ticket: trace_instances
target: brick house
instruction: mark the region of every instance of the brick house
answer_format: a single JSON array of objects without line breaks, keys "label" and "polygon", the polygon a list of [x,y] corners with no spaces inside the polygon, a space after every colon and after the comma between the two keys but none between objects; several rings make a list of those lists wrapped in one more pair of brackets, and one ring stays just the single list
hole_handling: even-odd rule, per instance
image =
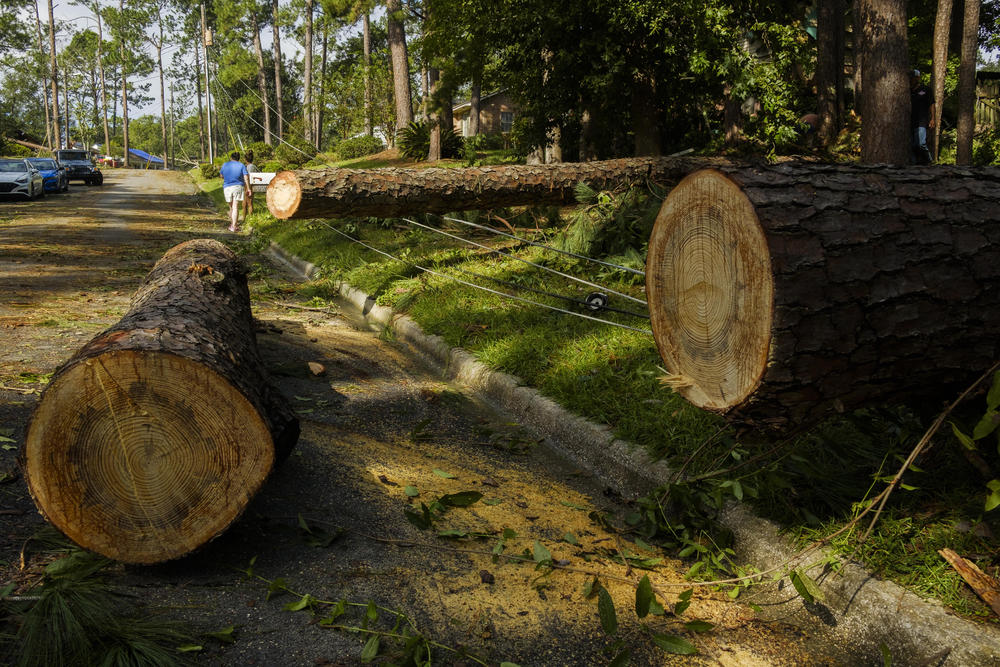
[{"label": "brick house", "polygon": [[[506,92],[502,90],[480,97],[480,134],[509,133],[517,111]],[[471,102],[467,101],[453,106],[453,130],[460,136],[471,136],[469,126]]]}]

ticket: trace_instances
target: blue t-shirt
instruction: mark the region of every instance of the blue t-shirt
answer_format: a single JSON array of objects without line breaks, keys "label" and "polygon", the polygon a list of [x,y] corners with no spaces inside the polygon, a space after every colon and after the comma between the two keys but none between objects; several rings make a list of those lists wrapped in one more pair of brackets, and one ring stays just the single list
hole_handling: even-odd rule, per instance
[{"label": "blue t-shirt", "polygon": [[244,175],[248,174],[246,167],[242,162],[231,160],[223,164],[220,170],[220,174],[223,178],[223,183],[224,187],[236,185],[244,185]]}]

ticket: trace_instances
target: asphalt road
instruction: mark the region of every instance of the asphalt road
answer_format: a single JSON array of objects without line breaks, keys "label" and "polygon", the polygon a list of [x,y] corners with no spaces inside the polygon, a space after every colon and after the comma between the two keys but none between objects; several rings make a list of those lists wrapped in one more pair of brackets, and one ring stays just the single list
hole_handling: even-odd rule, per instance
[{"label": "asphalt road", "polygon": [[[430,642],[434,664],[592,665],[609,663],[615,638],[632,651],[632,664],[802,665],[847,663],[844,653],[785,625],[758,621],[750,608],[708,589],[696,589],[684,615],[636,618],[634,585],[647,573],[668,610],[688,586],[682,577],[688,566],[667,558],[641,571],[636,560],[662,557],[590,518],[594,510],[616,517],[627,508],[597,481],[565,464],[531,433],[452,385],[403,346],[366,328],[345,304],[306,302],[283,275],[252,253],[251,285],[260,346],[268,368],[300,414],[303,430],[296,452],[272,476],[245,513],[227,532],[190,557],[154,567],[114,566],[112,581],[146,611],[185,621],[201,650],[184,654],[198,665],[357,665],[369,635],[333,627],[361,625],[370,602],[379,616],[367,626],[383,632],[378,661],[401,646],[389,636],[410,629]],[[80,346],[119,318],[143,275],[169,246],[194,237],[213,237],[246,249],[245,239],[225,233],[225,223],[182,173],[110,171],[102,188],[73,184],[70,192],[29,203],[0,201],[0,435],[22,443],[32,408],[49,375]],[[0,586],[11,580],[25,590],[52,556],[28,550],[26,563],[19,562],[24,545],[43,526],[16,467],[14,448],[0,450]],[[483,494],[473,506],[449,508],[426,530],[411,524],[403,511],[466,490]],[[596,598],[587,598],[583,588],[596,576],[613,597],[620,628],[613,639],[602,630]],[[691,641],[700,652],[692,657],[668,654],[652,643],[648,629]],[[503,554],[526,554],[526,564],[491,558],[507,531]],[[711,631],[696,633],[683,624],[695,620],[712,623]],[[547,552],[558,568],[536,568],[534,560]],[[204,635],[233,627],[230,644]],[[333,619],[334,602],[345,601],[345,614]],[[623,553],[636,556],[632,568],[618,563]],[[326,373],[314,375],[308,362],[323,364]]]}]

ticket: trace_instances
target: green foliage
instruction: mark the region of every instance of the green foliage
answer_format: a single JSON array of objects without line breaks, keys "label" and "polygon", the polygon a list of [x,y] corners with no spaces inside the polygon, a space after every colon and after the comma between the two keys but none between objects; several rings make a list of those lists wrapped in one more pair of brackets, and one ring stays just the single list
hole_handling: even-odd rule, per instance
[{"label": "green foliage", "polygon": [[[952,432],[982,475],[989,476],[997,473],[996,477],[986,482],[986,495],[984,511],[991,512],[1000,506],[1000,475],[996,472],[995,463],[1000,462],[1000,391],[1000,370],[994,374],[991,387],[986,396],[986,410],[969,434],[951,421]],[[987,438],[994,441],[981,448]],[[990,460],[995,464],[991,465]]]},{"label": "green foliage", "polygon": [[203,163],[199,165],[202,178],[211,179],[218,178],[220,175],[220,171],[219,166],[213,163]]},{"label": "green foliage", "polygon": [[275,173],[281,171],[285,168],[282,162],[276,160],[272,160],[264,163],[260,166],[261,172]]},{"label": "green foliage", "polygon": [[385,147],[381,140],[373,136],[367,136],[365,135],[344,140],[337,145],[336,149],[336,153],[339,159],[351,159],[381,152]]},{"label": "green foliage", "polygon": [[296,169],[310,160],[316,153],[315,149],[309,144],[302,139],[295,137],[291,137],[280,144],[274,151],[274,155],[275,159],[283,164],[287,169]]},{"label": "green foliage", "polygon": [[[427,122],[412,121],[407,127],[401,130],[397,138],[397,142],[401,155],[416,160],[426,160],[429,152],[430,142],[430,126]],[[441,133],[441,158],[457,158],[461,153],[463,144],[461,139],[451,128],[442,128]]]},{"label": "green foliage", "polygon": [[258,164],[273,157],[274,153],[274,147],[262,141],[254,141],[247,146],[248,151],[253,152],[255,161]]},{"label": "green foliage", "polygon": [[973,152],[972,159],[973,165],[980,166],[995,166],[1000,164],[1000,130],[992,129],[975,136],[973,144]]},{"label": "green foliage", "polygon": [[623,193],[596,192],[582,182],[577,188],[576,196],[580,203],[586,204],[574,213],[569,225],[555,245],[561,249],[588,257],[603,257],[625,253],[632,249],[642,256],[665,193],[657,189],[632,188]]}]

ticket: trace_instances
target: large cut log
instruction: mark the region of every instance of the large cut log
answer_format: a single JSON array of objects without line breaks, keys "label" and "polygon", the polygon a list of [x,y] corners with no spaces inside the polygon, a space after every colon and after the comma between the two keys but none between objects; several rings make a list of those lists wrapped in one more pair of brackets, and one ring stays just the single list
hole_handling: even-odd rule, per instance
[{"label": "large cut log", "polygon": [[832,409],[848,409],[868,402],[940,397],[979,375],[1000,356],[1000,170],[938,167],[894,169],[881,166],[843,166],[788,163],[776,166],[726,167],[697,171],[682,181],[666,198],[652,231],[645,280],[655,338],[670,375],[665,379],[693,404],[751,422],[788,426],[805,424]]},{"label": "large cut log", "polygon": [[539,165],[511,165],[456,168],[427,168],[421,169],[383,168],[367,170],[335,169],[287,171],[277,173],[268,186],[266,199],[269,210],[277,219],[358,216],[391,217],[421,213],[444,213],[463,210],[488,209],[520,205],[573,204],[576,185],[582,181],[599,190],[613,189],[631,183],[650,181],[673,185],[693,170],[706,164],[705,160],[690,158],[634,158],[594,162]]},{"label": "large cut log", "polygon": [[128,312],[117,324],[93,338],[56,372],[34,412],[20,459],[30,491],[42,514],[77,544],[123,562],[156,563],[185,555],[223,532],[240,514],[268,476],[275,461],[286,457],[297,440],[300,426],[289,405],[267,379],[256,344],[245,270],[235,254],[214,240],[193,240],[174,247],[159,260],[131,300]]}]

